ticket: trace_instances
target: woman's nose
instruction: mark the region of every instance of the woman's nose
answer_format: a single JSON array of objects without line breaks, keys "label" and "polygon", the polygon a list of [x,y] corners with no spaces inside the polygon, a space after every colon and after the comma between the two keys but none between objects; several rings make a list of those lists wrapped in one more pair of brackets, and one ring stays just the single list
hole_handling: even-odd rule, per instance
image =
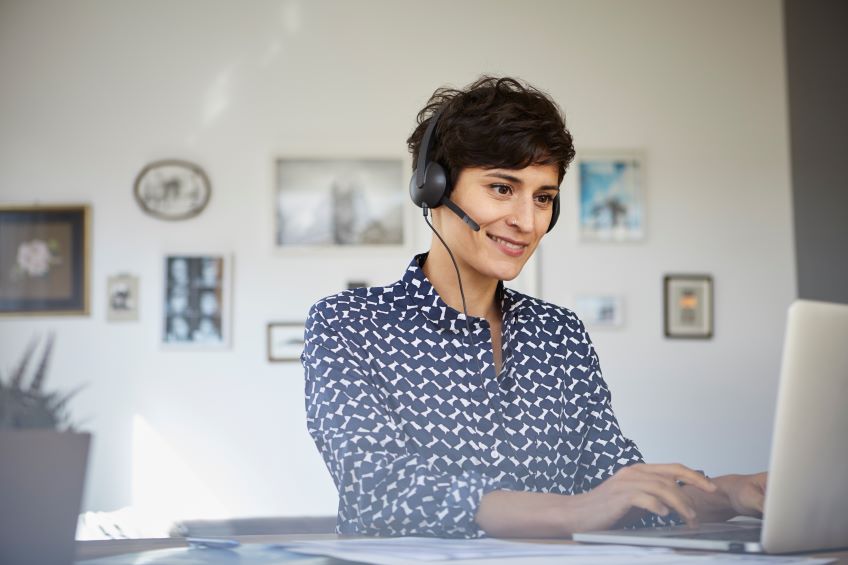
[{"label": "woman's nose", "polygon": [[507,218],[507,225],[517,228],[521,231],[529,232],[533,230],[534,226],[535,216],[532,202],[528,205],[525,203],[516,203],[515,207],[511,214]]}]

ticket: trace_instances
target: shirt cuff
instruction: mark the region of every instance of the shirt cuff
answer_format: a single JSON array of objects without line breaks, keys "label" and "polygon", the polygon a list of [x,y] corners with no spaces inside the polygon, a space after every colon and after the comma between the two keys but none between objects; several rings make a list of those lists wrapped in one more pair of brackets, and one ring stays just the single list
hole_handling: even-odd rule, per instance
[{"label": "shirt cuff", "polygon": [[476,523],[475,518],[482,498],[487,493],[499,490],[511,490],[504,482],[484,475],[475,471],[468,471],[459,476],[453,477],[446,496],[444,514],[439,518],[445,521],[454,521],[453,527],[447,528],[449,535],[467,538],[476,538],[486,536],[485,531]]}]

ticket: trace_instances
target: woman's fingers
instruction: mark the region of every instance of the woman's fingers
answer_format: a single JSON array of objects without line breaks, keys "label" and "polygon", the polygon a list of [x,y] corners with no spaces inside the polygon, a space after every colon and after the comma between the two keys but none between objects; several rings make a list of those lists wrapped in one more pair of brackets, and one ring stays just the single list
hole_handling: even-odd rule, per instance
[{"label": "woman's fingers", "polygon": [[661,502],[657,498],[646,493],[639,493],[631,502],[632,506],[648,511],[661,516],[667,516],[671,510]]},{"label": "woman's fingers", "polygon": [[646,465],[652,472],[656,472],[680,482],[697,487],[706,492],[711,493],[717,491],[717,486],[702,473],[689,468],[681,464],[654,464],[652,465]]},{"label": "woman's fingers", "polygon": [[655,498],[662,504],[672,509],[691,526],[697,525],[697,516],[690,499],[684,493],[676,484],[667,479],[655,478],[641,481],[637,484],[638,490]]}]

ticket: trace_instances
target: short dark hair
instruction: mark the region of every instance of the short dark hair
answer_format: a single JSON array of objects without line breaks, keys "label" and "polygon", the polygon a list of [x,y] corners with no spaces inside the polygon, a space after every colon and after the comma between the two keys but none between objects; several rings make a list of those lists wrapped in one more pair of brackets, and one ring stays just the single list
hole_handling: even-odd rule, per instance
[{"label": "short dark hair", "polygon": [[445,87],[437,89],[417,116],[418,125],[406,141],[416,167],[422,137],[435,111],[441,111],[435,133],[435,148],[430,158],[447,168],[453,186],[463,168],[470,167],[518,169],[537,164],[558,166],[558,182],[562,182],[567,168],[575,156],[572,137],[566,126],[563,112],[549,95],[515,78],[483,76],[461,90]]}]

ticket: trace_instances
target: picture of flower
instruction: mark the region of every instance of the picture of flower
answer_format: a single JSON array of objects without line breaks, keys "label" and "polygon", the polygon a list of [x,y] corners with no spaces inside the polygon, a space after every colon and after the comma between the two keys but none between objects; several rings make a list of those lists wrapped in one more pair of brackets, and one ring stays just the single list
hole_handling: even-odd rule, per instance
[{"label": "picture of flower", "polygon": [[49,242],[39,239],[33,239],[33,240],[21,243],[18,248],[17,255],[17,263],[13,269],[12,276],[45,277],[48,273],[52,265],[59,264],[61,261],[58,255],[59,243],[53,238]]},{"label": "picture of flower", "polygon": [[10,206],[0,207],[0,315],[49,314],[88,314],[89,248],[90,210],[88,206]]}]

